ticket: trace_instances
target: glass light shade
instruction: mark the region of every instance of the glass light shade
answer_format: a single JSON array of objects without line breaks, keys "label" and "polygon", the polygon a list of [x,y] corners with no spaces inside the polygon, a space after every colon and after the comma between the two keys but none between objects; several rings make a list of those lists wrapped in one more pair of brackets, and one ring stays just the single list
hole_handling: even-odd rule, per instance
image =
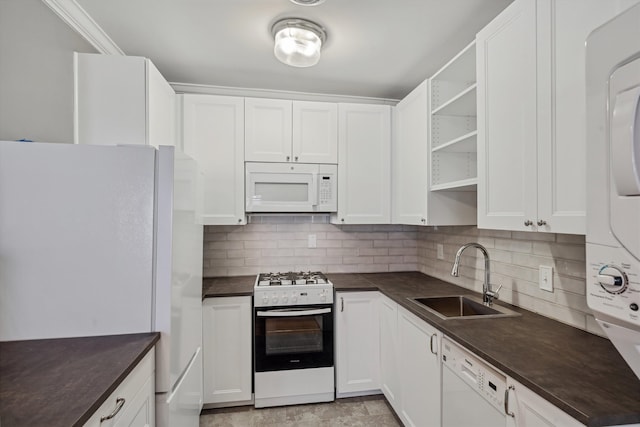
[{"label": "glass light shade", "polygon": [[296,67],[309,67],[317,64],[320,58],[323,40],[325,36],[320,27],[316,25],[317,29],[310,26],[300,24],[300,20],[293,20],[290,22],[283,22],[277,23],[274,27],[274,36],[275,40],[274,53],[277,59],[286,64]]}]

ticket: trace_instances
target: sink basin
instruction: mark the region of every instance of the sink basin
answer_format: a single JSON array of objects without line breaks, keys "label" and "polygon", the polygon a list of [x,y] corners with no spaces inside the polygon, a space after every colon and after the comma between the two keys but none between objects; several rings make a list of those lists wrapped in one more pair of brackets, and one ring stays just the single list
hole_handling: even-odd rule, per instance
[{"label": "sink basin", "polygon": [[481,300],[472,296],[454,295],[456,296],[426,297],[428,298],[407,298],[412,302],[443,319],[471,319],[486,318],[509,317],[519,316],[521,314],[505,307],[494,304],[490,307],[483,304]]}]

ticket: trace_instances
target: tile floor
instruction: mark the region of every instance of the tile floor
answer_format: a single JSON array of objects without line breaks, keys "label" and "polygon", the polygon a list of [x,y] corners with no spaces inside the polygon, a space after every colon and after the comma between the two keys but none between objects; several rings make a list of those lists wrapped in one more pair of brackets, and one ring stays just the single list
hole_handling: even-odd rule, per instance
[{"label": "tile floor", "polygon": [[257,409],[249,406],[206,410],[202,412],[200,419],[200,427],[295,427],[339,426],[360,427],[396,427],[401,425],[387,402],[381,395],[340,399],[333,402]]}]

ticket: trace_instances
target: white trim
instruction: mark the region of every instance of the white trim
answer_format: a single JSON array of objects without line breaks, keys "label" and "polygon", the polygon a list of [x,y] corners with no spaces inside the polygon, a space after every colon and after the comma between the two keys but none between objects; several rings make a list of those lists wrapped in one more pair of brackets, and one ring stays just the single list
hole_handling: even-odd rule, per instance
[{"label": "white trim", "polygon": [[264,98],[326,102],[372,104],[379,104],[395,106],[399,101],[398,99],[353,96],[349,95],[341,95],[288,91],[264,89],[231,87],[196,84],[173,82],[169,82],[176,93],[200,94]]},{"label": "white trim", "polygon": [[121,55],[126,55],[83,8],[74,0],[42,0],[44,4],[54,11],[63,21],[79,34],[95,48],[100,53],[104,54]]}]

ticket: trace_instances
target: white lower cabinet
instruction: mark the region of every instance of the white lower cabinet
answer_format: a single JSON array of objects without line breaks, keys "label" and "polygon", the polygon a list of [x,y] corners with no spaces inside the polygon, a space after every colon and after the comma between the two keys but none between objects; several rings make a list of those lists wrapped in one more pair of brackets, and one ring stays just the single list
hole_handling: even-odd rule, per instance
[{"label": "white lower cabinet", "polygon": [[513,417],[507,417],[507,425],[510,427],[531,427],[546,426],[573,427],[584,426],[580,422],[541,397],[521,384],[508,377],[508,393],[509,398],[506,410],[513,414]]},{"label": "white lower cabinet", "polygon": [[380,370],[379,353],[380,345],[378,329],[378,302],[380,294],[376,292],[337,292],[336,297],[335,329],[336,357],[335,363],[336,375],[336,397],[347,397],[360,395],[375,394],[380,392]]},{"label": "white lower cabinet", "polygon": [[142,427],[155,426],[155,350],[151,349],[143,359],[123,381],[84,425],[86,427]]},{"label": "white lower cabinet", "polygon": [[400,410],[399,415],[405,426],[425,427],[432,426],[439,426],[441,422],[441,366],[439,356],[439,345],[442,336],[440,332],[402,307],[398,307],[398,335],[400,360],[399,371],[401,390]]},{"label": "white lower cabinet", "polygon": [[381,296],[379,307],[380,343],[380,381],[381,389],[387,400],[396,413],[400,413],[400,382],[398,360],[398,304],[385,296]]},{"label": "white lower cabinet", "polygon": [[381,388],[388,401],[405,426],[427,427],[440,425],[441,419],[440,399],[441,393],[441,368],[439,356],[441,333],[387,297],[380,296],[380,354]]},{"label": "white lower cabinet", "polygon": [[252,302],[250,296],[224,297],[208,298],[203,301],[203,354],[204,358],[203,369],[204,376],[203,387],[203,401],[204,405],[224,406],[251,402],[252,396]]}]

